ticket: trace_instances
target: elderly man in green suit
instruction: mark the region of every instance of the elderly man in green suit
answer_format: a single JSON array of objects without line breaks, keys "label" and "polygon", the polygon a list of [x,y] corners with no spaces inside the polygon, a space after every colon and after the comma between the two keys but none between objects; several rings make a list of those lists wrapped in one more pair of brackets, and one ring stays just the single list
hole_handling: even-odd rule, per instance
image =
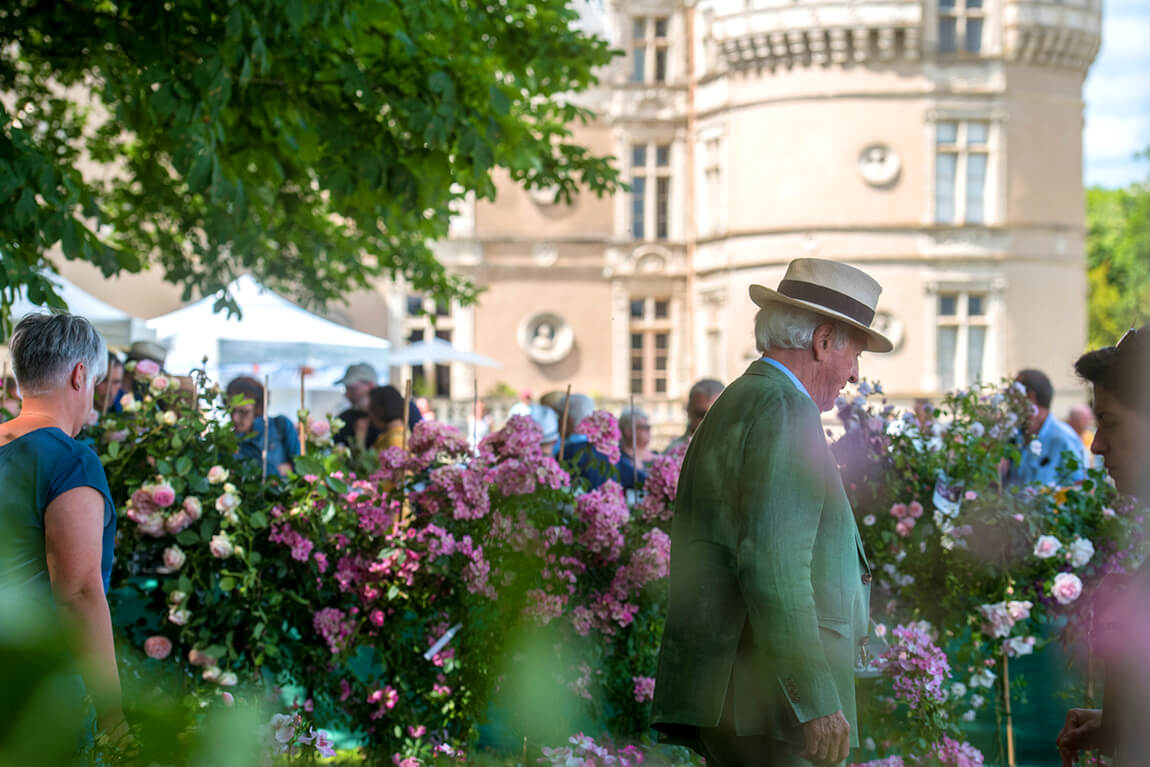
[{"label": "elderly man in green suit", "polygon": [[855,661],[869,630],[869,569],[854,517],[822,428],[820,413],[829,410],[844,385],[857,381],[860,352],[888,352],[892,343],[870,328],[881,287],[865,273],[848,265],[817,259],[793,260],[777,291],[753,284],[749,295],[760,308],[755,320],[756,343],[763,356],[721,394],[697,430],[681,469],[672,534],[669,610],[662,639],[651,721],[666,741],[690,746],[706,758],[708,766],[739,767],[841,763],[858,743],[854,683]]}]

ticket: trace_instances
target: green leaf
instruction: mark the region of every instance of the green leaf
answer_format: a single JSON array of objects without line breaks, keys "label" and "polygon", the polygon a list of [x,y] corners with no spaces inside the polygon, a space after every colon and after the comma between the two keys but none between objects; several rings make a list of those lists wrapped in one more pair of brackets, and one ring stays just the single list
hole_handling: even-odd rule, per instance
[{"label": "green leaf", "polygon": [[248,522],[253,529],[260,530],[267,528],[268,524],[268,519],[266,514],[262,510],[258,510],[248,516]]},{"label": "green leaf", "polygon": [[[193,467],[193,462],[188,456],[184,455],[179,457],[176,461],[175,467],[177,475],[182,476],[186,476]],[[176,447],[174,439],[173,441],[173,447]]]},{"label": "green leaf", "polygon": [[121,449],[120,443],[116,441],[113,441],[108,444],[107,449],[107,454],[113,459],[118,457],[120,453]]},{"label": "green leaf", "polygon": [[333,517],[335,516],[336,510],[334,503],[328,503],[321,516],[322,522],[326,524],[330,522]]},{"label": "green leaf", "polygon": [[193,475],[188,481],[190,488],[196,493],[202,494],[209,492],[210,486],[205,476]]},{"label": "green leaf", "polygon": [[170,462],[165,459],[157,459],[155,465],[156,471],[160,474],[166,475],[172,473],[172,466]]},{"label": "green leaf", "polygon": [[306,21],[306,9],[303,0],[288,0],[285,9],[285,14],[291,26],[293,33],[298,33]]},{"label": "green leaf", "polygon": [[343,481],[337,478],[330,476],[328,476],[325,480],[326,485],[334,492],[341,495],[347,493],[348,489],[348,485]]},{"label": "green leaf", "polygon": [[234,578],[230,576],[225,576],[219,580],[218,585],[221,590],[225,592],[228,592],[234,589],[236,582]]},{"label": "green leaf", "polygon": [[189,528],[180,532],[176,537],[177,542],[184,546],[191,546],[199,543],[201,539],[194,529]]},{"label": "green leaf", "polygon": [[213,644],[205,649],[203,652],[208,655],[218,660],[227,654],[227,648],[219,644]]},{"label": "green leaf", "polygon": [[388,600],[394,600],[399,594],[400,590],[398,586],[393,584],[394,585],[389,586],[387,597],[388,597]]}]

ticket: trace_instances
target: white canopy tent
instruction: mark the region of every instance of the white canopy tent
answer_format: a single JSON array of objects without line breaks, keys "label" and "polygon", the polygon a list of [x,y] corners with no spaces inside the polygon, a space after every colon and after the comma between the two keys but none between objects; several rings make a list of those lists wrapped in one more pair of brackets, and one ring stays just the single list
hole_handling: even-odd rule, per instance
[{"label": "white canopy tent", "polygon": [[215,299],[208,297],[172,313],[151,319],[146,325],[155,331],[157,340],[169,349],[164,367],[172,374],[186,374],[193,369],[203,367],[210,377],[224,384],[238,376],[249,375],[261,380],[269,377],[270,413],[294,415],[299,405],[300,370],[306,370],[307,407],[317,413],[342,410],[338,381],[349,364],[366,362],[374,366],[385,383],[387,373],[389,341],[315,316],[259,284],[255,279],[245,274],[228,287],[242,310],[242,318],[212,311]]},{"label": "white canopy tent", "polygon": [[[133,341],[152,338],[152,333],[147,328],[144,321],[133,317],[129,314],[106,303],[79,288],[70,282],[57,275],[50,275],[49,279],[56,285],[56,291],[64,301],[70,313],[82,316],[89,320],[104,337],[107,344],[111,347],[126,347]],[[13,305],[11,314],[14,323],[27,314],[46,311],[47,307],[33,303],[27,299],[26,293],[22,292]]]}]

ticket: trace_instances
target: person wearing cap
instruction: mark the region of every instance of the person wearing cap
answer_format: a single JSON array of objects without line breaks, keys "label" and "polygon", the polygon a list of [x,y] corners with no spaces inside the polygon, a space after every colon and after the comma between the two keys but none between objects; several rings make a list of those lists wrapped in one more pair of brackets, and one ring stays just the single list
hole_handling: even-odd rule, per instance
[{"label": "person wearing cap", "polygon": [[820,413],[830,410],[843,386],[858,379],[861,352],[890,352],[892,343],[871,327],[881,287],[872,277],[849,265],[818,259],[792,260],[777,290],[752,284],[749,295],[759,308],[755,321],[756,342],[762,356],[722,392],[691,439],[680,474],[671,539],[669,607],[660,649],[651,721],[665,741],[689,746],[715,766],[840,764],[858,742],[854,680],[855,661],[868,632],[870,572],[852,510],[822,428]]},{"label": "person wearing cap", "polygon": [[374,367],[366,363],[358,363],[349,366],[343,376],[334,383],[344,386],[345,396],[351,406],[336,416],[344,425],[333,437],[334,443],[361,448],[374,444],[380,434],[369,417],[370,407],[370,391],[377,386],[378,375]]}]

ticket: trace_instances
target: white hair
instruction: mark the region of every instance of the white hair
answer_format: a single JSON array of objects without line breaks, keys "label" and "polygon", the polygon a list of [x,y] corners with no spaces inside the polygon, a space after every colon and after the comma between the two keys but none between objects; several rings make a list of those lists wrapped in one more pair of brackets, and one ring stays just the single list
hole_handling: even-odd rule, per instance
[{"label": "white hair", "polygon": [[770,349],[809,349],[813,344],[815,330],[821,325],[831,323],[834,328],[833,346],[837,349],[843,348],[851,339],[853,328],[831,318],[805,309],[771,301],[767,306],[760,308],[755,317],[755,337],[757,350],[764,353]]},{"label": "white hair", "polygon": [[637,407],[633,409],[629,408],[624,409],[618,419],[618,424],[621,431],[631,433],[635,424],[649,421],[648,413]]},{"label": "white hair", "polygon": [[41,396],[65,386],[76,364],[84,363],[89,383],[99,382],[107,372],[108,354],[104,339],[85,318],[63,312],[28,314],[16,327],[9,342],[9,350],[15,378],[22,394],[26,396]]}]

